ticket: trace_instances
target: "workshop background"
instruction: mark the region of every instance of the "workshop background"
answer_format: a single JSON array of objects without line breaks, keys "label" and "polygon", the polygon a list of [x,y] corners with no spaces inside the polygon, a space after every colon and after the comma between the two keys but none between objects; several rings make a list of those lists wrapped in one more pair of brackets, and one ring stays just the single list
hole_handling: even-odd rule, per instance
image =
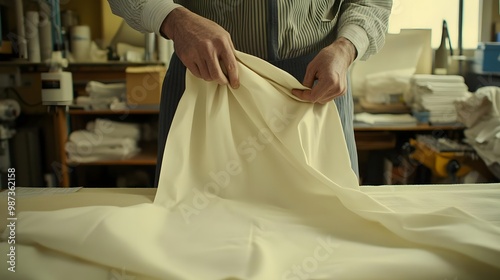
[{"label": "workshop background", "polygon": [[[1,187],[5,188],[9,168],[15,168],[17,186],[56,187],[153,187],[157,152],[157,131],[161,87],[173,49],[172,42],[152,34],[142,34],[134,30],[112,13],[106,0],[68,1],[44,0],[0,0],[0,157]],[[355,134],[359,159],[361,185],[390,185],[500,182],[500,11],[498,0],[395,0],[385,47],[368,61],[358,61],[351,68],[352,87],[355,98]]]}]

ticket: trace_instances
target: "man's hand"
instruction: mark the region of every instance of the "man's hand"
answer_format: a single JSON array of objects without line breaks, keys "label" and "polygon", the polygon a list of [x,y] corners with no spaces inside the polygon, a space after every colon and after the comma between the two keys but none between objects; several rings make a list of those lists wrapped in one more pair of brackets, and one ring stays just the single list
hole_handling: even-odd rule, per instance
[{"label": "man's hand", "polygon": [[341,37],[330,45],[321,50],[315,58],[308,65],[304,79],[303,85],[312,90],[300,90],[296,89],[292,90],[292,94],[303,100],[315,103],[324,104],[344,94],[347,89],[347,73],[349,67],[356,57],[356,49],[350,41]]},{"label": "man's hand", "polygon": [[161,32],[173,40],[175,50],[180,59],[184,64],[194,75],[207,81],[216,81],[220,84],[225,85],[229,83],[233,88],[239,87],[239,83],[237,63],[234,53],[234,47],[231,39],[229,33],[220,26],[214,22],[195,14],[184,8],[175,8],[164,20],[161,27]]}]

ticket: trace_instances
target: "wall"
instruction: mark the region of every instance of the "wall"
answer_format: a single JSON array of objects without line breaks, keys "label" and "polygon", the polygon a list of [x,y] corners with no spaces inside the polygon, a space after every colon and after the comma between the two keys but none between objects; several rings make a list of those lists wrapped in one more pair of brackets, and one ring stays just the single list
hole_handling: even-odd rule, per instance
[{"label": "wall", "polygon": [[483,0],[482,19],[481,41],[486,42],[495,41],[495,25],[500,23],[499,4],[500,0]]},{"label": "wall", "polygon": [[92,38],[98,42],[102,43],[101,47],[107,47],[122,22],[121,18],[113,14],[107,0],[87,0],[83,1],[79,0],[61,0],[61,10],[68,9],[75,11],[78,13],[80,20],[80,24],[89,25],[92,33]]},{"label": "wall", "polygon": [[123,19],[113,14],[111,10],[107,0],[99,0],[101,1],[102,19],[102,32],[103,46],[107,46],[110,42],[118,29]]},{"label": "wall", "polygon": [[90,26],[92,38],[95,40],[99,40],[102,39],[102,26],[103,24],[102,19],[101,0],[60,0],[61,11],[67,10],[71,10],[77,13],[79,18],[79,25],[86,25]]},{"label": "wall", "polygon": [[[493,1],[492,10],[492,25],[493,33],[494,33],[496,29],[496,32],[500,32],[500,30],[499,28],[495,28],[495,25],[500,25],[500,20],[499,3],[500,1],[495,1],[497,0]],[[495,38],[495,36],[497,35],[493,34],[493,38]]]},{"label": "wall", "polygon": [[492,15],[494,22],[500,22],[499,4],[500,1],[493,1],[492,10]]}]

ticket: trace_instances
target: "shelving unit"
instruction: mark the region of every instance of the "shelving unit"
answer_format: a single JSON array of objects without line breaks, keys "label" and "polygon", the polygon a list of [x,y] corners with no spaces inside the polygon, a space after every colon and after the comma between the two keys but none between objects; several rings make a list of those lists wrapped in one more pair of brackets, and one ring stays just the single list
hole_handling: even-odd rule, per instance
[{"label": "shelving unit", "polygon": [[[109,168],[114,167],[127,168],[127,166],[136,166],[155,170],[157,143],[140,143],[142,150],[139,154],[127,160],[105,161],[90,163],[69,162],[66,155],[65,147],[69,134],[76,129],[84,129],[85,123],[98,117],[111,119],[124,122],[144,122],[157,121],[159,110],[132,109],[128,110],[94,110],[72,109],[67,111],[60,107],[48,114],[46,107],[41,105],[41,84],[40,73],[49,71],[48,65],[41,63],[32,63],[24,61],[14,61],[12,62],[0,62],[0,72],[10,75],[16,84],[12,85],[23,99],[30,104],[40,104],[36,106],[25,106],[21,103],[23,116],[35,119],[47,118],[47,123],[39,129],[44,133],[43,149],[46,153],[41,171],[43,173],[55,175],[55,186],[66,187],[78,185],[85,185],[84,181],[75,181],[74,177],[82,170],[97,167]],[[85,93],[86,84],[90,81],[97,81],[105,83],[111,83],[126,82],[126,67],[158,66],[164,64],[160,62],[131,63],[116,61],[104,63],[70,63],[65,71],[72,72],[75,98]],[[17,97],[10,94],[9,99]]]},{"label": "shelving unit", "polygon": [[[128,159],[106,160],[102,160],[91,162],[80,162],[70,161],[66,158],[66,164],[73,174],[68,174],[68,177],[74,177],[68,179],[69,185],[87,185],[85,178],[81,178],[87,176],[89,172],[85,169],[91,170],[98,167],[100,172],[106,169],[127,168],[144,168],[149,170],[149,173],[152,173],[155,167],[157,158],[157,143],[154,141],[140,141],[138,144],[141,150],[138,154]],[[68,132],[85,129],[87,123],[98,118],[111,119],[109,120],[136,123],[146,122],[145,123],[157,121],[159,110],[90,110],[74,109],[67,112],[67,118],[70,128]],[[127,172],[123,172],[125,175]]]},{"label": "shelving unit", "polygon": [[[85,129],[87,123],[98,118],[110,119],[114,121],[134,123],[143,123],[156,122],[158,118],[159,109],[94,110],[72,109],[65,111],[60,108],[55,116],[55,122],[58,156],[58,174],[60,187],[66,187],[78,185],[88,185],[86,178],[106,170],[113,170],[115,176],[129,173],[135,170],[146,169],[150,174],[154,174],[157,156],[157,145],[156,141],[140,141],[138,144],[141,150],[138,154],[130,158],[122,160],[106,160],[91,162],[77,162],[68,160],[65,149],[65,145],[71,132],[78,130]],[[70,66],[73,76],[74,89],[77,96],[83,93],[86,83],[93,80],[106,83],[115,82],[125,82],[125,69],[130,66],[141,66],[156,65],[159,63],[130,63],[116,62],[118,63],[75,64]],[[112,180],[108,175],[103,175],[105,177],[101,186],[109,186]],[[44,67],[38,65],[32,67]]]},{"label": "shelving unit", "polygon": [[159,113],[159,110],[87,110],[78,109],[74,110],[69,110],[68,114],[72,116],[85,115],[128,115],[126,114],[135,115],[155,115]]},{"label": "shelving unit", "polygon": [[[146,166],[151,165],[156,165],[157,153],[157,145],[155,142],[149,143],[142,143],[142,147],[140,152],[135,156],[128,159],[120,160],[108,160],[92,162],[76,162],[68,161],[69,166],[73,166],[77,165],[84,166],[93,165],[97,166],[114,165],[142,165]],[[94,117],[99,116],[120,116],[133,115],[137,116],[142,115],[149,115],[156,116],[159,112],[159,110],[84,110],[78,109],[76,110],[69,110],[68,115],[71,117],[86,116],[90,116]]]}]

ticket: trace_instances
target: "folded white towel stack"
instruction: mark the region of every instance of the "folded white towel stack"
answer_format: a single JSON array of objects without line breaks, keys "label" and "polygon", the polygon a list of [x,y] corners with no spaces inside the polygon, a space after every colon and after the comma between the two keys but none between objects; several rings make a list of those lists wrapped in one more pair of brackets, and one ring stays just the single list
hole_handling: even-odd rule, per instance
[{"label": "folded white towel stack", "polygon": [[137,145],[141,135],[140,127],[138,124],[117,122],[104,119],[96,119],[95,122],[89,122],[87,125],[87,130],[79,130],[71,133],[65,147],[69,160],[76,162],[90,162],[104,160],[127,159],[137,154],[140,150]]},{"label": "folded white towel stack", "polygon": [[417,125],[417,119],[409,114],[372,114],[364,112],[363,113],[359,113],[355,115],[355,120],[357,121],[366,123],[371,125],[382,126],[413,126]]},{"label": "folded white towel stack", "polygon": [[457,115],[454,103],[455,101],[467,98],[471,95],[465,82],[463,77],[454,75],[435,75],[417,74],[411,78],[409,91],[405,95],[405,102],[412,107],[414,111],[430,111],[430,122],[434,124],[439,123],[453,123],[457,121]]},{"label": "folded white towel stack", "polygon": [[410,79],[415,72],[415,68],[409,68],[407,69],[400,69],[389,71],[385,71],[367,75],[364,86],[365,88],[365,98],[367,102],[377,104],[383,104],[398,103],[402,102],[401,97],[403,94],[409,87]]},{"label": "folded white towel stack", "polygon": [[118,83],[106,84],[95,81],[91,81],[87,83],[86,90],[89,96],[79,96],[76,100],[77,105],[87,106],[91,109],[95,110],[112,109],[120,109],[126,107],[125,99],[126,95],[126,87],[125,83]]}]

